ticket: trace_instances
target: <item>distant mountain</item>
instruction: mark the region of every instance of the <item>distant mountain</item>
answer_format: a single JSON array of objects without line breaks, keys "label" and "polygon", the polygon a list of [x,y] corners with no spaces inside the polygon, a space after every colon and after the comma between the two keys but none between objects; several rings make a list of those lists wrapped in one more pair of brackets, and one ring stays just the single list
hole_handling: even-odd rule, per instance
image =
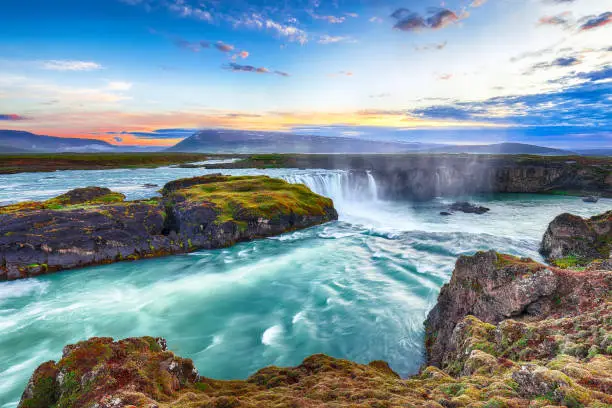
[{"label": "distant mountain", "polygon": [[603,148],[599,149],[589,149],[577,150],[576,152],[582,155],[589,156],[612,156],[612,148]]},{"label": "distant mountain", "polygon": [[159,147],[143,146],[121,146],[113,145],[103,141],[91,139],[77,138],[66,138],[33,134],[25,131],[7,130],[0,130],[0,154],[19,153],[51,153],[86,152],[90,153],[101,152],[153,152],[163,150]]},{"label": "distant mountain", "polygon": [[571,151],[551,148],[534,145],[518,143],[497,143],[499,144],[483,145],[472,145],[450,146],[445,146],[426,150],[427,152],[434,153],[456,153],[479,154],[522,154],[545,155],[571,155],[576,153]]},{"label": "distant mountain", "polygon": [[377,141],[343,137],[333,137],[302,135],[290,133],[217,129],[209,129],[198,132],[166,150],[174,152],[238,153],[403,153],[420,151],[437,145],[431,144],[393,142],[387,141]]},{"label": "distant mountain", "polygon": [[10,130],[0,130],[0,152],[12,153],[37,152],[97,152],[114,151],[114,146],[104,141],[76,138],[66,138],[38,135],[29,132]]}]

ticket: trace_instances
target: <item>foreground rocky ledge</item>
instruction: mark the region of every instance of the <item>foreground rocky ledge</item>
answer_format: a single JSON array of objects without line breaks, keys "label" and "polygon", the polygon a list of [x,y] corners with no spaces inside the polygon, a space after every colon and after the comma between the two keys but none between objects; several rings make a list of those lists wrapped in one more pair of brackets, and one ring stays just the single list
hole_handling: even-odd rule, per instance
[{"label": "foreground rocky ledge", "polygon": [[292,184],[265,176],[237,177],[212,175],[173,181],[164,186],[161,197],[148,200],[126,201],[123,195],[105,188],[93,187],[78,189],[44,202],[29,202],[0,207],[0,280],[13,280],[72,268],[188,252],[200,249],[210,249],[230,246],[238,242],[274,235],[319,224],[337,219],[337,214],[330,199],[315,194],[303,185]]},{"label": "foreground rocky ledge", "polygon": [[598,261],[585,268],[566,270],[540,264],[528,258],[519,258],[490,251],[459,258],[451,280],[442,290],[438,302],[426,321],[428,364],[417,376],[402,380],[385,362],[377,361],[365,365],[321,355],[309,356],[300,366],[289,368],[266,367],[244,381],[219,381],[199,376],[191,360],[181,358],[168,351],[164,339],[146,337],[117,341],[107,338],[96,338],[65,348],[61,361],[44,363],[35,371],[23,395],[20,407],[36,408],[49,407],[239,407],[482,407],[491,408],[514,407],[609,407],[612,403],[612,271],[606,269],[609,263]]}]

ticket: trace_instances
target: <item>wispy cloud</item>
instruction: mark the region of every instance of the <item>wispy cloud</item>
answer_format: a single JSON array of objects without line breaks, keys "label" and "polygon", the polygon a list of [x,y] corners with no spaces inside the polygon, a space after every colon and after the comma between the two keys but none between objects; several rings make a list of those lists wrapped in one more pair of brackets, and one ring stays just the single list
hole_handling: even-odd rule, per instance
[{"label": "wispy cloud", "polygon": [[546,69],[561,67],[561,68],[566,67],[574,66],[582,63],[581,59],[575,56],[569,56],[565,57],[561,57],[557,58],[550,62],[541,62],[536,64],[532,66],[531,70],[526,73],[530,74],[537,70],[541,70]]},{"label": "wispy cloud", "polygon": [[413,48],[417,51],[437,50],[441,50],[444,49],[447,45],[447,41],[445,41],[441,43],[428,44],[419,46],[418,45]]},{"label": "wispy cloud", "polygon": [[16,114],[0,114],[0,121],[21,121],[26,120],[26,118],[20,115]]},{"label": "wispy cloud", "polygon": [[538,22],[539,25],[545,25],[562,26],[567,28],[571,27],[573,18],[572,17],[572,13],[568,11],[557,15],[541,17]]},{"label": "wispy cloud", "polygon": [[214,46],[216,49],[222,52],[226,52],[224,53],[230,52],[234,50],[234,46],[229,44],[226,44],[220,41],[216,43],[215,42]]},{"label": "wispy cloud", "polygon": [[95,62],[86,61],[70,60],[48,60],[42,62],[42,68],[47,70],[62,71],[89,71],[103,69],[102,65]]},{"label": "wispy cloud", "polygon": [[265,67],[257,67],[250,65],[244,65],[233,62],[223,66],[224,69],[235,72],[249,72],[263,74],[272,74],[285,77],[291,76],[289,74],[281,71],[272,71]]},{"label": "wispy cloud", "polygon": [[391,17],[396,20],[394,27],[394,29],[402,31],[418,31],[426,29],[442,29],[457,22],[461,19],[467,17],[467,13],[457,14],[451,10],[446,8],[432,8],[428,9],[428,16],[424,16],[416,12],[411,11],[405,8],[399,8],[392,13]]},{"label": "wispy cloud", "polygon": [[324,45],[343,42],[354,42],[354,38],[347,36],[339,36],[323,35],[321,36],[320,36],[317,42],[320,44],[324,44]]},{"label": "wispy cloud", "polygon": [[111,91],[127,91],[131,89],[133,85],[132,83],[120,81],[112,81],[108,83],[107,89]]},{"label": "wispy cloud", "polygon": [[584,18],[585,21],[580,25],[579,30],[584,31],[591,30],[600,27],[602,27],[608,24],[612,23],[612,12],[605,12],[598,15],[588,16]]}]

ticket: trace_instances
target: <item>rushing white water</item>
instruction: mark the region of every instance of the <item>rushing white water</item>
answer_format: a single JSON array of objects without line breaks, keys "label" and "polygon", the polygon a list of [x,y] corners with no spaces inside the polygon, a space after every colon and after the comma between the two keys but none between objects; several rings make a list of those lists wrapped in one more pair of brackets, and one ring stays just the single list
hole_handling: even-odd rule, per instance
[{"label": "rushing white water", "polygon": [[[264,174],[307,185],[314,191],[333,198],[341,221],[268,239],[242,243],[230,248],[135,262],[126,262],[60,273],[33,279],[0,283],[0,408],[14,408],[33,370],[44,361],[60,358],[63,346],[93,336],[127,337],[149,335],[166,337],[170,348],[180,355],[193,359],[202,375],[218,378],[244,378],[265,365],[294,365],[310,354],[324,353],[365,363],[377,359],[387,360],[400,375],[414,374],[423,360],[423,321],[434,303],[441,285],[449,279],[457,256],[490,249],[541,259],[537,251],[546,226],[557,214],[568,211],[585,217],[611,209],[611,201],[603,199],[597,204],[587,205],[578,198],[534,195],[500,195],[469,197],[492,210],[481,216],[459,213],[447,218],[438,214],[450,202],[439,199],[424,203],[390,202],[378,199],[376,179],[371,173],[365,182],[353,183],[347,171],[281,169],[263,170],[221,170],[227,174]],[[161,168],[149,169],[32,173],[0,176],[0,202],[50,198],[73,188],[98,184],[125,193],[129,200],[155,196],[157,188],[144,187],[146,183],[162,185],[173,179],[213,173],[220,170]]]}]

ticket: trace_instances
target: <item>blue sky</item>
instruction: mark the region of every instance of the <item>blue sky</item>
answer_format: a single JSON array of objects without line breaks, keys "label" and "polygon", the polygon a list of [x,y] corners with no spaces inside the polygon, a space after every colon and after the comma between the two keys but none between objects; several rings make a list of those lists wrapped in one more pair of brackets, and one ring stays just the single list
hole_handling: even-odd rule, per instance
[{"label": "blue sky", "polygon": [[602,0],[451,0],[445,2],[361,0],[3,0],[0,16],[0,128],[21,129],[45,134],[98,138],[122,144],[173,144],[189,132],[164,132],[156,129],[192,129],[210,127],[281,130],[306,129],[318,134],[447,143],[476,143],[518,141],[562,147],[612,147],[612,11]]}]

